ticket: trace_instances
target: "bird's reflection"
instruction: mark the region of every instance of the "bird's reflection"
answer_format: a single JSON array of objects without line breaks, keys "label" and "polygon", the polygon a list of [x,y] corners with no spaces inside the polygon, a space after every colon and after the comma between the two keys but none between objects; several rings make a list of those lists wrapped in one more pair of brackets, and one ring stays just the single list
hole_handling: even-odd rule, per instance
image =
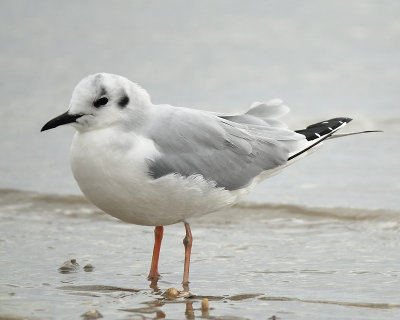
[{"label": "bird's reflection", "polygon": [[[149,287],[153,290],[154,293],[158,293],[160,292],[160,288],[158,286],[158,282],[160,278],[161,277],[157,277],[149,279],[150,283]],[[189,284],[187,283],[183,284],[182,285],[183,291],[181,292],[188,293],[189,293]]]},{"label": "bird's reflection", "polygon": [[166,318],[166,314],[162,311],[161,310],[157,310],[156,312],[156,316],[152,319],[155,320],[160,319],[164,319]]},{"label": "bird's reflection", "polygon": [[[209,317],[208,299],[203,299],[201,307],[202,308],[196,309],[193,306],[193,301],[189,301],[189,300],[185,302],[185,309],[184,314],[186,319],[195,319],[195,310],[201,310],[201,318],[205,318]],[[168,289],[164,294],[163,292],[163,298],[159,300],[156,304],[152,305],[155,307],[161,307],[165,305],[165,300],[173,300],[180,296],[178,295],[172,297],[168,297],[168,292],[172,289],[176,290],[179,293],[189,293],[189,284],[183,284],[182,287],[184,289],[180,292],[173,288]],[[155,278],[149,279],[150,283],[149,287],[153,290],[153,292],[159,295],[163,291],[159,288],[158,283],[159,277]],[[165,313],[161,310],[157,310],[154,319],[163,319],[167,317]],[[204,304],[204,300],[208,300],[207,301],[206,307]]]},{"label": "bird's reflection", "polygon": [[186,319],[195,319],[193,304],[193,302],[187,302],[186,304],[186,308],[185,313]]}]

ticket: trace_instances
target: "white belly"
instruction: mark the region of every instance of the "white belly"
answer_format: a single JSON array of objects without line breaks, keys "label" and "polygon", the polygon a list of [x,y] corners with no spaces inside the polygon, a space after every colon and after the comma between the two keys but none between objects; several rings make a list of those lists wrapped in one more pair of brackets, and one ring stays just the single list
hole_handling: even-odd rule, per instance
[{"label": "white belly", "polygon": [[191,217],[206,214],[234,204],[246,190],[232,192],[219,188],[215,188],[213,183],[206,181],[200,176],[193,176],[186,178],[179,175],[171,174],[158,179],[151,178],[147,173],[146,158],[151,158],[158,153],[151,140],[140,136],[123,136],[113,137],[111,131],[106,129],[82,133],[76,132],[71,148],[71,165],[74,176],[81,190],[92,203],[107,213],[126,222],[142,225],[166,225],[183,221]]}]

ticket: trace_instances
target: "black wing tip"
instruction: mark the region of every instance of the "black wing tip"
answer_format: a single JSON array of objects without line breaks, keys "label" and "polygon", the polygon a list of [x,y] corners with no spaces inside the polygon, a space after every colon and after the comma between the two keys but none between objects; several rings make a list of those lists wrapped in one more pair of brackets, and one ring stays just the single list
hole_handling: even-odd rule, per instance
[{"label": "black wing tip", "polygon": [[306,148],[288,158],[288,161],[293,159],[302,154],[323,141],[328,138],[332,136],[332,134],[344,125],[348,123],[354,119],[344,117],[337,117],[310,125],[305,129],[294,131],[305,136],[308,141],[318,140],[313,143]]},{"label": "black wing tip", "polygon": [[320,126],[324,126],[326,127],[332,125],[337,125],[337,127],[343,124],[343,123],[347,123],[346,124],[353,120],[352,118],[342,117],[336,117],[338,118],[334,118],[327,120],[326,120],[316,123],[310,125],[305,128],[307,129],[312,128]]},{"label": "black wing tip", "polygon": [[351,118],[343,117],[334,118],[320,122],[312,124],[301,130],[296,130],[296,132],[305,136],[308,141],[318,139],[331,134],[339,128],[344,125],[348,123],[353,120]]}]

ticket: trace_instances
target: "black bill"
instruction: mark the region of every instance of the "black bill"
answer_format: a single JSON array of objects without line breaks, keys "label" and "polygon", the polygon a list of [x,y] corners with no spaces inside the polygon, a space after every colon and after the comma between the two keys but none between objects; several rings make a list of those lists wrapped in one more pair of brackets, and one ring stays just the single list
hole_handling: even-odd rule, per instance
[{"label": "black bill", "polygon": [[82,116],[84,116],[82,114],[78,114],[72,115],[68,113],[68,111],[60,115],[49,121],[42,127],[41,132],[47,130],[57,127],[61,125],[72,123],[77,121],[76,120]]}]

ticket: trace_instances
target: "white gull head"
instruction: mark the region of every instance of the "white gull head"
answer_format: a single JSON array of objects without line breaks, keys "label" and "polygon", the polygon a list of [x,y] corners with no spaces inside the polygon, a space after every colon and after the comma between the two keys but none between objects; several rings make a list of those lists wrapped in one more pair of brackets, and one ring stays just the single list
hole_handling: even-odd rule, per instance
[{"label": "white gull head", "polygon": [[105,73],[97,73],[86,77],[80,81],[73,91],[68,111],[61,115],[49,121],[42,129],[42,131],[54,128],[61,125],[70,124],[79,131],[86,131],[105,128],[114,125],[122,125],[128,122],[130,127],[140,124],[143,120],[146,108],[151,104],[150,96],[143,88],[124,77],[117,75]]}]

